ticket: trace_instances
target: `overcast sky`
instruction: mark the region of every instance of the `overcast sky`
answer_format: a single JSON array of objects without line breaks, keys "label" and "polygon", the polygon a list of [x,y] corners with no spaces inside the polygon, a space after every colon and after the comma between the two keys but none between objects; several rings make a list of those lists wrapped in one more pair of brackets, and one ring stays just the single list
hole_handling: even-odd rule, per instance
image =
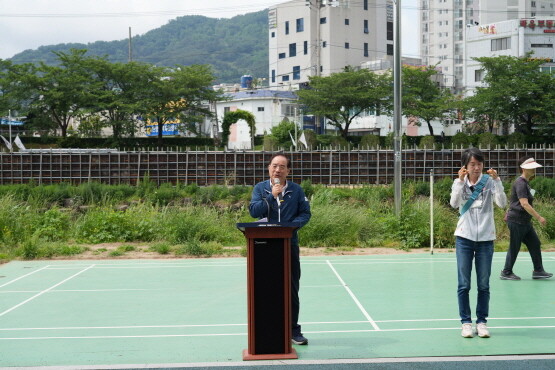
[{"label": "overcast sky", "polygon": [[[214,18],[228,18],[236,15],[259,11],[273,5],[285,2],[285,0],[135,0],[0,0],[0,58],[7,59],[26,49],[35,49],[43,45],[51,45],[63,43],[86,43],[98,41],[109,41],[127,39],[130,26],[134,35],[142,35],[148,31],[159,27],[180,16],[191,15],[202,15]],[[409,56],[417,56],[419,42],[417,0],[401,0],[403,54]]]}]

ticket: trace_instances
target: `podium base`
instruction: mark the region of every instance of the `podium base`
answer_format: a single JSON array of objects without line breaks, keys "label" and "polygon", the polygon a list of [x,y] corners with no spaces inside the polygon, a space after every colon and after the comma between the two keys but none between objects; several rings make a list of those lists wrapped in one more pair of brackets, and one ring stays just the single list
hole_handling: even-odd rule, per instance
[{"label": "podium base", "polygon": [[252,354],[248,353],[248,349],[244,349],[243,352],[243,361],[260,360],[286,359],[298,359],[298,357],[295,349],[293,348],[290,353],[284,354],[259,354],[261,355]]}]

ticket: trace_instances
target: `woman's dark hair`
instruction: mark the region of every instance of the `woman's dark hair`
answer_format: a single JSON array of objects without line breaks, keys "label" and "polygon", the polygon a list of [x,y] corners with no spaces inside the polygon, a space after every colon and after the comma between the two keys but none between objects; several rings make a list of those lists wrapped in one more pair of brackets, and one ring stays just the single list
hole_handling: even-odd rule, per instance
[{"label": "woman's dark hair", "polygon": [[484,162],[484,157],[481,151],[477,148],[473,147],[474,148],[469,148],[465,150],[462,154],[461,159],[461,164],[466,167],[472,158],[474,158],[478,161],[482,163]]},{"label": "woman's dark hair", "polygon": [[287,161],[287,168],[290,169],[291,167],[291,161],[289,157],[282,153],[275,153],[270,159],[268,163],[268,166],[271,165],[272,162],[274,158],[279,157],[284,157]]}]

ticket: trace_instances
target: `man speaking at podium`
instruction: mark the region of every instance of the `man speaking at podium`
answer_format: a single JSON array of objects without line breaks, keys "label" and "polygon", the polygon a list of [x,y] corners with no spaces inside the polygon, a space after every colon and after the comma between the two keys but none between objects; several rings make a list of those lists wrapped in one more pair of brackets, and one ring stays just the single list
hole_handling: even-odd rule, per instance
[{"label": "man speaking at podium", "polygon": [[[284,222],[295,223],[299,228],[305,225],[310,219],[311,215],[309,203],[301,187],[297,184],[287,179],[291,166],[291,160],[283,154],[277,154],[272,157],[268,166],[269,179],[259,183],[253,189],[251,202],[249,207],[250,215],[257,219],[267,218],[267,222]],[[309,341],[302,335],[301,327],[298,323],[299,311],[299,282],[301,273],[300,264],[300,255],[297,230],[295,230],[291,242],[291,288],[292,324],[292,343],[305,346]]]}]

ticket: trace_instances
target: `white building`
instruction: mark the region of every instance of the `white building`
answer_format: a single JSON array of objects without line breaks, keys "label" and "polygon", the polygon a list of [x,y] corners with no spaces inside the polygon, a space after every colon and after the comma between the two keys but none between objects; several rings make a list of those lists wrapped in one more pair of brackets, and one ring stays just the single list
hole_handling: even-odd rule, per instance
[{"label": "white building", "polygon": [[540,58],[547,62],[541,67],[546,71],[555,71],[555,17],[537,17],[533,19],[525,19],[511,20],[469,27],[466,31],[466,47],[467,51],[466,66],[466,79],[467,95],[472,95],[476,87],[481,86],[484,73],[479,62],[471,58],[483,57],[508,56],[521,57],[529,52],[533,52],[532,58]]},{"label": "white building", "polygon": [[[216,103],[216,112],[220,128],[225,113],[238,110],[242,110],[250,112],[255,116],[256,128],[255,135],[263,135],[270,132],[272,127],[276,126],[286,118],[292,122],[296,122],[300,121],[300,112],[296,95],[288,91],[266,90],[247,90],[238,92],[225,94],[231,99],[227,101],[220,101]],[[244,149],[249,149],[251,145],[248,124],[242,120],[230,127],[229,148]]]},{"label": "white building", "polygon": [[465,73],[465,62],[469,59],[465,49],[466,27],[482,26],[511,19],[553,17],[555,13],[555,0],[421,0],[421,48],[422,58],[425,65],[438,65],[444,75],[444,85],[452,88],[455,93],[460,93],[464,91],[466,78]]},{"label": "white building", "polygon": [[280,4],[269,10],[269,84],[270,88],[297,89],[300,83],[308,82],[308,77],[317,75],[326,76],[336,72],[340,72],[347,66],[359,66],[363,61],[393,57],[393,6],[391,0],[359,0],[355,1],[343,0],[294,0]]}]

